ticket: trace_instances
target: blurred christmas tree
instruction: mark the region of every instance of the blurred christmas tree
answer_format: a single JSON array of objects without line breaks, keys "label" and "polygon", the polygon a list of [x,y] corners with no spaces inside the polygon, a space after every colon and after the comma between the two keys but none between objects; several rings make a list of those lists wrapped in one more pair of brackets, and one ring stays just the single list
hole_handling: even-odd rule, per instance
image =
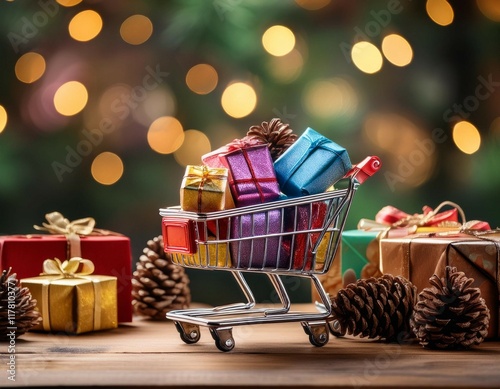
[{"label": "blurred christmas tree", "polygon": [[410,212],[419,212],[424,204],[434,206],[447,198],[460,204],[469,218],[488,220],[494,228],[499,224],[500,211],[491,205],[500,187],[500,177],[494,173],[500,162],[499,63],[500,14],[496,0],[470,2],[431,0],[425,2],[397,1],[298,0],[294,1],[237,0],[121,1],[42,0],[35,2],[15,0],[0,3],[0,194],[0,234],[31,233],[30,227],[43,219],[44,214],[57,209],[70,219],[93,215],[99,227],[117,230],[131,237],[137,258],[146,239],[159,233],[158,207],[178,204],[178,187],[186,164],[198,163],[200,155],[246,133],[250,126],[278,116],[300,134],[308,125],[346,147],[354,163],[371,154],[380,155],[384,169],[358,192],[349,216],[348,229],[363,217],[371,217],[387,203]]}]

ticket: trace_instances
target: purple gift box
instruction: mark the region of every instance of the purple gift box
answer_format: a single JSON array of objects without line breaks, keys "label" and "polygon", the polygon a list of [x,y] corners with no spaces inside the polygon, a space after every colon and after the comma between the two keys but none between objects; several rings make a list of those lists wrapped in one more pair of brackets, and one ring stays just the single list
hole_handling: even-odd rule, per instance
[{"label": "purple gift box", "polygon": [[234,265],[238,268],[289,268],[290,264],[290,257],[281,246],[280,236],[266,236],[270,234],[282,233],[282,213],[280,209],[242,215],[231,219],[231,239],[235,239],[230,244],[231,257]]},{"label": "purple gift box", "polygon": [[272,201],[278,199],[280,195],[280,191],[277,179],[275,173],[272,158],[267,145],[257,145],[248,147],[238,148],[222,156],[224,158],[230,171],[230,186],[232,195],[237,207],[257,204]]}]

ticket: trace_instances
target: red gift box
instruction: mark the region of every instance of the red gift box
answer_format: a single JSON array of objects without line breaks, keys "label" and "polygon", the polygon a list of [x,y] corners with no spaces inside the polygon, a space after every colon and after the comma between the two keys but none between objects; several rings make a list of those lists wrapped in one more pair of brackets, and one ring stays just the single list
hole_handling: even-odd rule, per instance
[{"label": "red gift box", "polygon": [[[95,264],[95,273],[105,275],[117,277],[118,315],[118,322],[132,322],[131,287],[132,274],[130,241],[127,236],[80,236],[81,257],[89,259]],[[13,272],[17,273],[17,278],[20,279],[39,276],[45,260],[49,258],[57,258],[61,260],[66,260],[68,255],[68,241],[64,235],[14,235],[12,236],[0,236],[0,270],[11,268]]]},{"label": "red gift box", "polygon": [[[308,205],[300,205],[285,209],[285,231],[290,232],[305,231],[313,229],[322,229],[327,211],[327,204],[321,201],[312,203]],[[311,270],[313,255],[312,251],[315,246],[320,235],[320,232],[312,233],[305,232],[287,236],[283,240],[283,249],[293,257],[293,269],[300,269]]]}]

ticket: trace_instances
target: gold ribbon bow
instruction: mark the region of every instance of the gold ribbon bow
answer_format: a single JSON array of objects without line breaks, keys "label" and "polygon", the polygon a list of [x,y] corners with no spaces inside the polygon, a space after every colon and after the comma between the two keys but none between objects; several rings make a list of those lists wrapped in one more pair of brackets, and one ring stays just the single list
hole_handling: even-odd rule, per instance
[{"label": "gold ribbon bow", "polygon": [[95,267],[92,261],[87,259],[84,259],[80,257],[74,257],[62,262],[57,258],[51,259],[46,259],[43,264],[43,273],[40,275],[59,275],[65,278],[76,278],[92,274],[94,271]]},{"label": "gold ribbon bow", "polygon": [[[39,274],[42,276],[55,276],[55,279],[81,278],[91,280],[94,290],[94,330],[99,330],[101,327],[101,284],[87,276],[94,272],[95,267],[92,261],[88,259],[84,259],[80,257],[74,257],[62,262],[57,258],[51,259],[46,259],[43,264],[43,273]],[[42,287],[42,301],[40,302],[42,306],[42,323],[45,331],[51,331],[50,322],[49,291],[49,286],[52,280],[47,280]]]},{"label": "gold ribbon bow", "polygon": [[42,227],[36,225],[32,226],[37,230],[42,231],[46,231],[52,234],[64,234],[68,242],[68,251],[67,256],[68,258],[81,257],[81,253],[80,236],[101,235],[120,235],[120,234],[107,230],[95,228],[96,220],[90,217],[70,221],[59,212],[55,211],[47,214],[45,216],[48,223],[42,223]]},{"label": "gold ribbon bow", "polygon": [[70,221],[57,211],[56,212],[52,212],[45,215],[48,223],[42,223],[43,228],[34,224],[34,228],[41,231],[47,231],[53,234],[60,234],[67,235],[71,234],[84,235],[106,235],[115,234],[110,231],[94,228],[96,223],[94,218],[89,217]]}]

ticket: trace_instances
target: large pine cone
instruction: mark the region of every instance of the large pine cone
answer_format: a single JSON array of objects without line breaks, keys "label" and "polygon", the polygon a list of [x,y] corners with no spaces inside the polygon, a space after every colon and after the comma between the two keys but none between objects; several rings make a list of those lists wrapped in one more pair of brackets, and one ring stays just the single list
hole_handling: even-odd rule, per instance
[{"label": "large pine cone", "polygon": [[263,144],[267,144],[274,162],[282,153],[296,141],[297,137],[290,128],[288,124],[284,124],[279,118],[274,118],[269,122],[264,121],[259,125],[251,126],[248,131],[246,137],[259,142]]},{"label": "large pine cone", "polygon": [[399,341],[411,335],[410,320],[416,295],[416,288],[411,282],[400,276],[386,274],[378,278],[360,279],[339,290],[337,296],[331,298],[332,302],[332,312],[334,327],[333,332],[337,335],[342,336],[346,334],[363,337],[384,339],[388,341]]},{"label": "large pine cone", "polygon": [[36,299],[33,299],[28,287],[21,287],[16,273],[11,273],[11,268],[2,271],[0,278],[0,340],[9,340],[11,332],[16,338],[24,334],[36,325],[40,323],[42,319],[39,311],[35,309],[37,303]]},{"label": "large pine cone", "polygon": [[132,292],[134,312],[141,316],[146,316],[156,320],[165,320],[167,312],[177,309],[184,309],[189,307],[191,300],[191,295],[189,285],[189,279],[183,267],[172,263],[171,254],[165,253],[162,236],[161,235],[148,241],[138,262],[132,278]]},{"label": "large pine cone", "polygon": [[435,274],[429,280],[432,287],[423,289],[419,295],[411,320],[411,326],[421,345],[427,348],[450,349],[464,349],[481,343],[487,335],[490,315],[487,307],[479,289],[469,286],[475,281],[453,267],[447,266],[445,270],[445,275],[442,279]]}]

